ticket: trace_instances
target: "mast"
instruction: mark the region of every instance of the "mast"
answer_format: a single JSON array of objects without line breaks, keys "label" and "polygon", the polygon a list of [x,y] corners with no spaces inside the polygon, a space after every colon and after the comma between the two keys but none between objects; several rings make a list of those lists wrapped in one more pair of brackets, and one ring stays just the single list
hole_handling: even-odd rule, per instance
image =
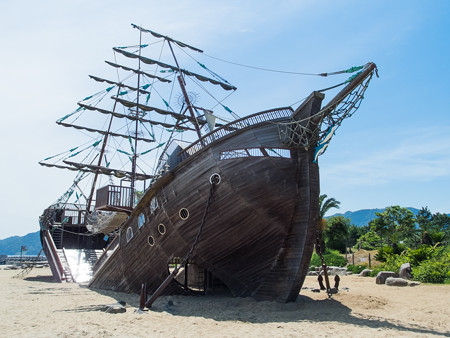
[{"label": "mast", "polygon": [[139,114],[139,101],[140,95],[139,91],[140,85],[140,80],[141,74],[139,73],[141,69],[141,59],[140,59],[142,48],[142,31],[140,31],[139,42],[139,49],[138,70],[138,74],[137,72],[138,77],[137,88],[138,88],[137,95],[136,115],[135,130],[135,138],[132,164],[131,187],[130,206],[132,209],[134,205],[135,191],[135,181],[137,162],[137,146],[138,142],[137,138],[138,138]]},{"label": "mast", "polygon": [[[88,198],[86,211],[89,213],[94,194],[99,172],[100,171],[96,170],[93,181],[90,193]],[[108,134],[105,134],[102,146],[100,153],[100,155],[97,166],[101,166],[102,159],[105,151],[109,133],[111,128],[113,119],[114,117],[112,114],[109,123],[108,130]],[[113,109],[114,112],[117,104],[117,101],[115,101]],[[120,87],[118,87],[118,94],[120,90]],[[87,218],[85,218],[85,222],[87,222]]]},{"label": "mast", "polygon": [[197,134],[200,141],[203,146],[203,142],[202,137],[197,119],[192,108],[192,105],[189,99],[185,86],[185,82],[179,65],[174,53],[173,49],[171,45],[170,40],[167,39],[170,49],[176,64],[179,71],[179,75],[177,77],[178,80],[186,103],[192,119],[193,119],[194,123],[193,123]]}]

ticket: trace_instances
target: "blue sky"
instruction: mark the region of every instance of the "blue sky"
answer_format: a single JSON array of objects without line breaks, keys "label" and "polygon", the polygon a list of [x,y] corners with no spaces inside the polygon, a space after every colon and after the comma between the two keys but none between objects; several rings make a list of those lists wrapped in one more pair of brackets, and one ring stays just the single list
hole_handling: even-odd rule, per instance
[{"label": "blue sky", "polygon": [[[448,100],[450,69],[448,62],[450,58],[450,1],[266,1],[92,1],[7,1],[3,1],[0,16],[0,32],[2,78],[0,91],[2,120],[0,136],[2,167],[0,212],[2,216],[0,238],[32,232],[38,230],[38,216],[68,188],[74,173],[38,166],[39,160],[77,144],[77,133],[57,126],[55,120],[74,110],[77,101],[92,93],[92,83],[87,74],[104,74],[104,61],[112,58],[112,47],[136,43],[137,35],[129,23],[135,23],[173,37],[204,49],[208,54],[239,63],[265,68],[314,73],[340,70],[373,61],[378,65],[380,78],[373,79],[359,111],[338,130],[327,151],[319,160],[321,175],[321,192],[341,201],[341,212],[395,205],[417,207],[428,206],[432,212],[450,212],[450,110]],[[211,59],[210,64],[239,89],[226,103],[242,116],[263,110],[292,104],[307,96],[310,92],[343,81],[342,77],[324,79],[258,71],[217,62]]]}]

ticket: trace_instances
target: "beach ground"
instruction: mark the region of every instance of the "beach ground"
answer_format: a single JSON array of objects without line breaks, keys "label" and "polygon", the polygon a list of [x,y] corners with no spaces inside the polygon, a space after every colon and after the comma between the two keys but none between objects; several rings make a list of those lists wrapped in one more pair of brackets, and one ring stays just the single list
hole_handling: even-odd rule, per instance
[{"label": "beach ground", "polygon": [[[413,287],[395,287],[375,284],[375,277],[341,276],[340,292],[329,300],[325,292],[316,293],[311,290],[318,287],[316,277],[307,277],[297,301],[292,303],[259,302],[249,298],[234,298],[225,295],[191,296],[167,296],[159,298],[150,310],[142,313],[135,312],[139,306],[139,295],[91,289],[75,283],[54,283],[49,268],[36,268],[23,278],[12,278],[22,270],[0,270],[1,319],[0,331],[4,337],[127,337],[131,336],[198,337],[300,337],[353,337],[362,335],[373,337],[411,337],[450,336],[450,285],[433,285],[423,284]],[[104,306],[113,304],[120,300],[126,301],[126,312],[115,314],[104,312]]]}]

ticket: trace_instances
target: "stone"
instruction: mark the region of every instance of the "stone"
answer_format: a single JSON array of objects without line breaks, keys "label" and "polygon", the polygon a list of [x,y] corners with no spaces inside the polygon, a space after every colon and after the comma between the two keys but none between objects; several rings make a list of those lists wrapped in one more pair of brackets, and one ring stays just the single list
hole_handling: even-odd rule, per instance
[{"label": "stone", "polygon": [[118,313],[122,313],[126,312],[126,308],[125,307],[126,303],[123,301],[119,301],[119,302],[114,304],[105,306],[104,308],[104,312],[109,313],[115,314]]},{"label": "stone", "polygon": [[337,294],[338,293],[338,289],[334,287],[330,288],[330,293],[333,294]]},{"label": "stone", "polygon": [[320,274],[316,271],[310,271],[306,274],[309,276],[317,276]]},{"label": "stone", "polygon": [[373,271],[370,269],[365,269],[363,270],[362,270],[360,274],[359,275],[359,276],[364,277],[370,276],[369,275],[369,273]]},{"label": "stone", "polygon": [[412,277],[411,272],[412,272],[410,263],[405,263],[401,265],[399,272],[399,277],[405,279],[410,280]]},{"label": "stone", "polygon": [[408,281],[402,278],[389,277],[387,278],[386,279],[385,284],[389,286],[399,286],[403,287],[408,285]]},{"label": "stone", "polygon": [[422,283],[415,281],[411,281],[410,283],[409,281],[409,286],[412,287],[420,285]]},{"label": "stone", "polygon": [[376,279],[376,284],[385,284],[387,278],[390,277],[397,277],[399,276],[395,273],[390,271],[381,271],[377,274]]}]

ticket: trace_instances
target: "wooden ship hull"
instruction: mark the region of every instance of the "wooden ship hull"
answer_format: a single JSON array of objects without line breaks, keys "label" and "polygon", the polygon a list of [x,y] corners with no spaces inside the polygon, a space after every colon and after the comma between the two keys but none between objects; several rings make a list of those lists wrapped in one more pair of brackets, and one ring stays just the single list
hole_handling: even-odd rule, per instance
[{"label": "wooden ship hull", "polygon": [[[85,143],[42,160],[40,165],[75,171],[76,176],[69,190],[44,212],[40,219],[42,245],[57,281],[89,281],[90,287],[128,292],[151,293],[151,297],[145,305],[149,307],[160,294],[210,292],[221,288],[227,289],[235,296],[287,302],[296,300],[307,272],[317,235],[320,186],[317,158],[324,152],[340,123],[358,109],[376,66],[372,63],[328,74],[356,73],[346,81],[312,94],[295,110],[290,107],[270,110],[241,118],[222,103],[230,94],[218,100],[202,83],[230,92],[237,88],[188,54],[187,63],[200,67],[201,74],[181,67],[173,46],[201,54],[202,50],[172,38],[132,24],[139,32],[139,44],[112,48],[115,55],[126,59],[127,65],[106,61],[108,65],[125,72],[117,81],[90,75],[92,80],[108,86],[78,102],[79,108],[55,121],[59,125],[97,134]],[[157,48],[156,42],[169,47],[174,65],[142,55],[143,50]],[[324,91],[346,85],[325,107],[321,108]],[[206,100],[200,106],[196,103],[197,93],[187,91],[187,78],[190,85],[207,92]],[[233,121],[224,125],[216,124],[216,120],[228,121],[212,110],[218,105],[233,116]],[[143,42],[143,34],[158,41],[148,44]],[[182,91],[176,99],[173,91],[176,82]],[[314,74],[325,78],[327,73]]]},{"label": "wooden ship hull", "polygon": [[[261,113],[224,127],[222,131],[236,129],[222,138],[217,131],[209,136],[211,143],[194,152],[192,147],[184,151],[180,156],[188,157],[177,166],[168,170],[147,192],[121,228],[120,233],[107,249],[94,268],[95,273],[89,285],[94,288],[109,289],[128,292],[139,292],[143,283],[147,285],[147,291],[152,294],[169,276],[169,266],[185,257],[195,243],[195,248],[189,258],[188,268],[197,270],[203,285],[191,280],[195,274],[186,272],[181,283],[175,280],[165,289],[164,293],[173,293],[193,286],[204,291],[209,290],[208,279],[218,279],[236,296],[251,296],[257,299],[286,301],[293,301],[297,298],[307,272],[315,241],[319,206],[319,167],[313,160],[314,150],[287,146],[280,136],[280,126],[296,118],[309,117],[319,110],[323,94],[315,93],[295,113],[290,107]],[[211,184],[211,178],[221,180],[215,184]],[[198,233],[203,221],[203,229]]]}]

